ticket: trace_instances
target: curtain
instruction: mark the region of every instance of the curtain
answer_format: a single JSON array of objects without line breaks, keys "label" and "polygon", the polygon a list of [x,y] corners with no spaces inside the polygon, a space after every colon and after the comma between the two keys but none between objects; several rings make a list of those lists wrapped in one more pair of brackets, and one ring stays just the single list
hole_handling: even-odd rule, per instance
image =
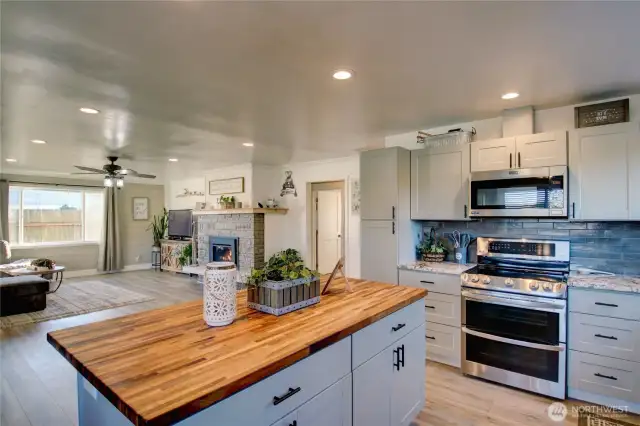
[{"label": "curtain", "polygon": [[105,209],[103,229],[99,253],[98,270],[103,272],[118,271],[123,269],[123,258],[120,237],[120,233],[118,216],[118,201],[119,191],[114,187],[104,188],[104,195],[105,199],[104,206]]},{"label": "curtain", "polygon": [[[0,241],[5,240],[9,240],[8,216],[9,212],[9,183],[5,180],[0,180]],[[0,264],[7,263],[9,257],[7,256],[8,250],[6,250],[8,243],[4,242],[0,244]]]}]

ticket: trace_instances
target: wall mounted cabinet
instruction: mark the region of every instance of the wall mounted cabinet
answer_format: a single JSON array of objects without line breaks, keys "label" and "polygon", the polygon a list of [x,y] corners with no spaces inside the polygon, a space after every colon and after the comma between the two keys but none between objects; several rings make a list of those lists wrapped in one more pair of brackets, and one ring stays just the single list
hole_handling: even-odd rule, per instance
[{"label": "wall mounted cabinet", "polygon": [[471,144],[471,172],[502,170],[517,168],[530,168],[552,166],[567,165],[567,140],[566,131],[535,134],[475,142]]},{"label": "wall mounted cabinet", "polygon": [[418,149],[411,152],[411,219],[418,220],[463,220],[468,218],[468,207],[467,203],[469,187],[470,161],[470,151],[469,144],[450,147]]}]

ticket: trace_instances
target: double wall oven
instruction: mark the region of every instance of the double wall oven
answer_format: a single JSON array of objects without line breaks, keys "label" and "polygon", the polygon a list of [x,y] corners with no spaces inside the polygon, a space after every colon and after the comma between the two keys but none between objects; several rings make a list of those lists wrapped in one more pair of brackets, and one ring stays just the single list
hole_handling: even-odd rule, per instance
[{"label": "double wall oven", "polygon": [[516,239],[478,238],[478,266],[462,275],[462,367],[463,373],[557,398],[564,398],[566,394],[566,300],[567,288],[566,284],[569,268],[569,242]]}]

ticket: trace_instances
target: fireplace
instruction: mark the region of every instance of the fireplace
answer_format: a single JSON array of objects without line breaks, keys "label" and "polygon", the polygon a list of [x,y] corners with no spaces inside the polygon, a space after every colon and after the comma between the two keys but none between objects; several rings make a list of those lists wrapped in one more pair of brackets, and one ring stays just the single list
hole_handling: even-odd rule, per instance
[{"label": "fireplace", "polygon": [[209,257],[209,261],[226,261],[235,263],[237,268],[239,267],[238,256],[238,238],[234,237],[224,237],[212,236],[209,238],[210,244]]}]

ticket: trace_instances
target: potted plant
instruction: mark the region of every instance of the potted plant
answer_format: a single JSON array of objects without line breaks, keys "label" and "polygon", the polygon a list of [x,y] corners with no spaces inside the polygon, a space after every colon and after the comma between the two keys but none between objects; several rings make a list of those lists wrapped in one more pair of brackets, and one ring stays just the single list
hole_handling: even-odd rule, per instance
[{"label": "potted plant", "polygon": [[166,232],[168,228],[168,211],[164,207],[162,214],[154,215],[151,222],[147,228],[147,231],[151,229],[154,242],[152,251],[160,251],[161,241],[165,236]]},{"label": "potted plant", "polygon": [[445,259],[447,252],[443,242],[437,237],[435,229],[431,228],[429,236],[421,241],[416,247],[418,255],[423,261],[434,262],[441,262]]},{"label": "potted plant", "polygon": [[229,196],[221,195],[219,198],[218,202],[222,209],[233,209],[235,206],[235,197],[233,196]]},{"label": "potted plant", "polygon": [[184,246],[181,251],[178,257],[178,262],[181,267],[187,266],[191,264],[192,252],[192,245],[191,243],[189,244]]},{"label": "potted plant", "polygon": [[251,274],[248,278],[247,287],[248,307],[264,312],[278,316],[320,302],[320,286],[319,273],[306,267],[300,253],[294,249],[287,249],[273,255],[262,269],[252,269]]}]

